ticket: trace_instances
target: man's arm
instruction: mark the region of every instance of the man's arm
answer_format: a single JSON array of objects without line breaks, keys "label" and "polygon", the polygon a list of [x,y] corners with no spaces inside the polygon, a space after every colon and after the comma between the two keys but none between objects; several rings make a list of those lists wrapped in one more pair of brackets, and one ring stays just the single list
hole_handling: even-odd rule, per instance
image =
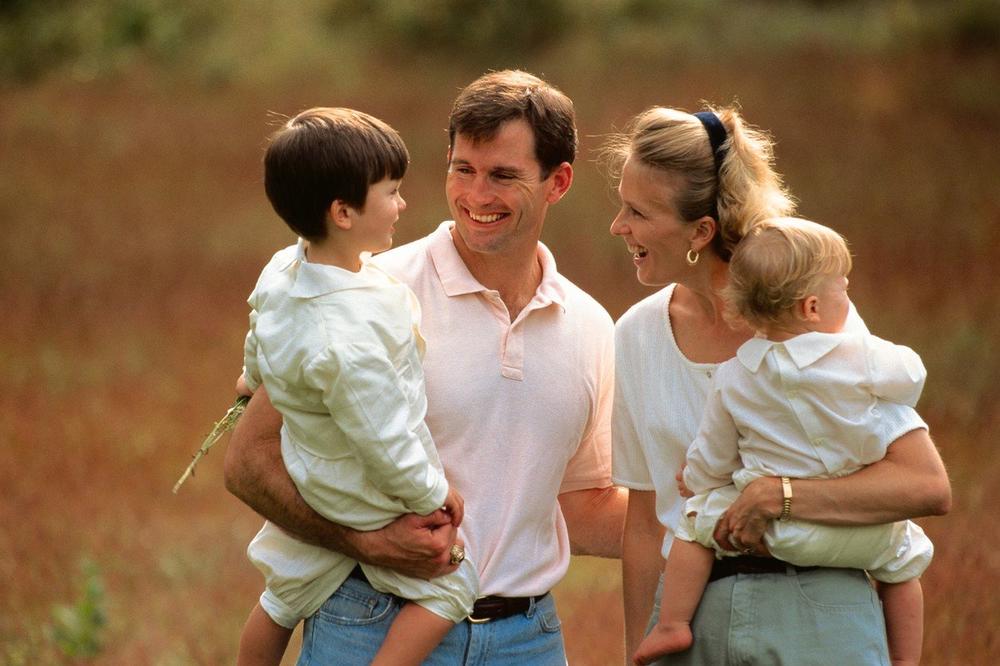
[{"label": "man's arm", "polygon": [[631,490],[629,494],[623,542],[623,580],[626,656],[632,657],[642,640],[652,612],[655,591],[664,565],[661,550],[665,530],[657,518],[655,508],[655,492]]},{"label": "man's arm", "polygon": [[448,515],[439,511],[429,516],[404,515],[380,530],[361,532],[328,521],[309,506],[299,493],[283,464],[280,449],[281,416],[270,403],[262,386],[254,395],[237,425],[228,446],[224,463],[225,484],[228,490],[264,517],[303,541],[334,550],[357,560],[386,567],[414,577],[429,578],[453,571],[456,567],[449,564],[449,550],[455,539],[455,530]]},{"label": "man's arm", "polygon": [[603,488],[596,488],[565,492],[559,495],[559,503],[568,528],[571,550],[574,555],[586,555],[611,558],[621,558],[621,543],[628,493],[627,489],[614,486]]},{"label": "man's arm", "polygon": [[[872,525],[931,515],[943,515],[951,509],[951,486],[942,460],[926,430],[918,429],[905,434],[890,445],[884,458],[849,476],[828,480],[796,479],[792,481],[793,494],[791,513],[794,518],[834,525]],[[759,543],[768,521],[777,518],[781,512],[783,500],[780,479],[770,477],[754,480],[718,521],[714,536],[719,543],[726,543],[730,535],[736,543],[749,545]]]}]

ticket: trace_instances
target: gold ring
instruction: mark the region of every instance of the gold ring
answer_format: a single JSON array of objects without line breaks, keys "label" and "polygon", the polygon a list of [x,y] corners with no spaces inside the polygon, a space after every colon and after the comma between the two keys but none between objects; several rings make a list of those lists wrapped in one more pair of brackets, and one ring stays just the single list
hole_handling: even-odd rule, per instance
[{"label": "gold ring", "polygon": [[460,564],[465,558],[466,554],[464,548],[458,544],[454,544],[450,550],[450,564],[455,565]]}]

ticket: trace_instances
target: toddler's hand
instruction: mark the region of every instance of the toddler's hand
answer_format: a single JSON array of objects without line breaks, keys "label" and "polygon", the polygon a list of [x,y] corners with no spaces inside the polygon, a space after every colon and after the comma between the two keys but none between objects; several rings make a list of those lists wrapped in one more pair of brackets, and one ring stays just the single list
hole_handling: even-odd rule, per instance
[{"label": "toddler's hand", "polygon": [[685,485],[683,477],[683,472],[686,464],[685,462],[676,473],[675,478],[677,485],[678,491],[681,497],[688,498],[692,497],[695,494]]},{"label": "toddler's hand", "polygon": [[450,514],[452,525],[457,528],[462,522],[464,515],[464,501],[461,495],[453,487],[449,487],[448,493],[444,503],[444,510]]}]

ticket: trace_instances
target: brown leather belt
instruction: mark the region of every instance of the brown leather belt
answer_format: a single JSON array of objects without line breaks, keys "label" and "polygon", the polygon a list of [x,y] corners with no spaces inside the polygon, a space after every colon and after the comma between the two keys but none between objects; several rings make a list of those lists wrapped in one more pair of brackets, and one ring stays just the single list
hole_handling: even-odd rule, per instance
[{"label": "brown leather belt", "polygon": [[540,601],[547,596],[548,592],[542,595],[533,597],[511,597],[489,596],[480,598],[475,601],[473,610],[468,619],[471,623],[484,623],[493,620],[506,618],[518,614],[527,612],[531,607],[532,603]]},{"label": "brown leather belt", "polygon": [[798,572],[812,571],[821,567],[813,566],[795,566],[774,558],[751,556],[739,556],[735,557],[725,557],[714,561],[709,582],[737,574],[752,574],[785,573],[791,568]]},{"label": "brown leather belt", "polygon": [[[475,601],[473,611],[467,620],[473,623],[483,623],[512,616],[518,614],[527,612],[531,607],[532,603],[543,599],[550,593],[546,592],[545,594],[533,597],[511,597],[489,596],[480,598]],[[350,573],[350,577],[368,582],[367,578],[360,567],[356,566]]]}]

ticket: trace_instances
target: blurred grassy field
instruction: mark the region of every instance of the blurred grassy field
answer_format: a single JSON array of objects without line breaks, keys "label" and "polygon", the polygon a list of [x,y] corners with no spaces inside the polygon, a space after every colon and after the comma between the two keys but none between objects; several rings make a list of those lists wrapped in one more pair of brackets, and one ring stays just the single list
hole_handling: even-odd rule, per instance
[{"label": "blurred grassy field", "polygon": [[[874,332],[916,348],[930,371],[921,407],[952,474],[956,503],[951,516],[921,521],[938,547],[926,577],[926,665],[1000,662],[999,555],[989,542],[998,525],[1000,460],[992,451],[1000,419],[1000,291],[995,274],[1000,255],[1000,9],[995,2],[660,3],[648,1],[479,4],[460,0],[307,2],[280,9],[260,1],[201,6],[179,1],[11,2],[0,8],[0,225],[0,364],[7,382],[0,396],[0,439],[7,453],[0,465],[0,580],[0,664],[70,663],[56,642],[55,606],[78,603],[84,582],[103,584],[92,599],[107,620],[98,632],[84,602],[69,614],[79,622],[76,647],[97,636],[95,664],[215,664],[232,662],[241,625],[261,583],[243,553],[260,520],[223,490],[220,453],[210,455],[177,497],[169,490],[208,428],[230,405],[246,322],[245,298],[264,260],[292,238],[271,212],[261,188],[260,156],[275,116],[315,105],[352,105],[384,118],[401,131],[413,155],[398,242],[422,236],[448,215],[443,195],[446,117],[456,90],[488,68],[516,66],[544,75],[576,99],[582,147],[572,191],[551,213],[544,234],[563,272],[597,297],[615,318],[643,295],[623,246],[606,232],[615,209],[613,192],[592,161],[604,135],[650,104],[697,109],[701,100],[741,102],[748,118],[776,136],[778,162],[805,215],[843,231],[856,254],[852,296]],[[621,662],[619,564],[580,557],[557,592],[572,665]],[[88,559],[97,574],[81,573]]]}]

